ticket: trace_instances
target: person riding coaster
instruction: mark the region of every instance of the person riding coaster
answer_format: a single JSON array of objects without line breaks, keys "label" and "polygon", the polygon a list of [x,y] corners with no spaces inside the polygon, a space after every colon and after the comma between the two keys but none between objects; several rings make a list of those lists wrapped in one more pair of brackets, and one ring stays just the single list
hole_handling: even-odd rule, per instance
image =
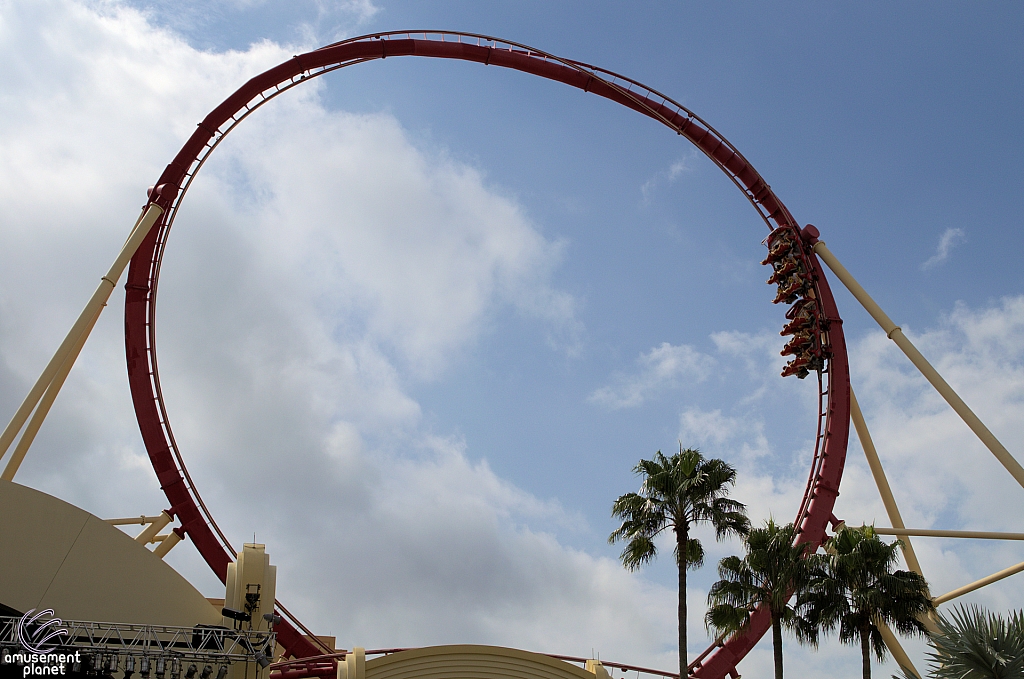
[{"label": "person riding coaster", "polygon": [[779,283],[778,292],[772,303],[791,303],[801,296],[805,296],[810,287],[810,283],[801,273],[794,273],[788,277],[785,281]]},{"label": "person riding coaster", "polygon": [[780,353],[782,356],[793,355],[798,355],[802,353],[806,353],[808,349],[816,348],[817,344],[817,333],[806,331],[797,334],[787,343]]},{"label": "person riding coaster", "polygon": [[804,272],[803,263],[792,253],[786,257],[773,263],[774,270],[772,276],[765,282],[768,284],[774,284],[795,272],[803,274]]},{"label": "person riding coaster", "polygon": [[[808,299],[804,299],[797,302],[791,309],[787,311],[787,317],[791,321],[781,330],[780,335],[783,336],[796,334],[802,330],[814,328],[817,324],[819,319],[817,307],[813,300]],[[797,313],[790,313],[794,311],[795,309]]]}]

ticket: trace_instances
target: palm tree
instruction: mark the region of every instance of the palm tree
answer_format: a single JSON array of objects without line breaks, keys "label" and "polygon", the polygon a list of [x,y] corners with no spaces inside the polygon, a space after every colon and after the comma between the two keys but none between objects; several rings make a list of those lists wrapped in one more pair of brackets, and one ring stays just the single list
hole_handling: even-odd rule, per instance
[{"label": "palm tree", "polygon": [[[1024,610],[1011,612],[1008,620],[972,604],[972,607],[961,606],[952,610],[947,618],[944,614],[937,621],[939,632],[928,639],[933,650],[930,654],[930,675],[936,679],[1006,679],[1024,676]],[[904,669],[904,677],[911,677],[910,673]]]},{"label": "palm tree", "polygon": [[718,569],[720,580],[711,587],[708,597],[710,607],[705,619],[707,625],[723,633],[739,631],[748,626],[753,610],[759,606],[767,606],[771,616],[776,679],[783,678],[782,629],[786,627],[794,631],[799,641],[816,641],[812,631],[789,602],[794,592],[801,593],[810,582],[813,558],[805,554],[809,545],[805,541],[795,544],[796,530],[793,524],[779,526],[770,518],[763,528],[752,529],[744,542],[748,553],[744,557],[730,556],[721,560]]},{"label": "palm tree", "polygon": [[687,670],[686,599],[686,570],[699,568],[703,564],[704,550],[699,540],[690,537],[691,526],[710,523],[716,528],[716,538],[720,540],[730,534],[744,535],[749,528],[744,505],[727,497],[729,487],[735,484],[736,470],[724,461],[717,459],[705,459],[697,449],[683,449],[680,443],[680,452],[667,459],[659,450],[652,460],[641,459],[633,471],[644,478],[639,492],[622,495],[613,503],[612,516],[623,520],[620,526],[610,534],[609,543],[624,540],[626,544],[620,556],[623,564],[628,570],[636,570],[656,557],[655,538],[669,528],[675,533],[675,557],[678,570],[678,632],[680,677],[685,679]]},{"label": "palm tree", "polygon": [[863,679],[870,679],[872,650],[880,663],[885,660],[886,648],[877,624],[887,624],[903,635],[925,634],[926,629],[919,618],[932,612],[934,607],[928,594],[927,583],[921,575],[910,571],[892,570],[898,560],[899,540],[889,544],[883,542],[869,525],[854,529],[843,525],[829,541],[808,593],[801,600],[802,610],[815,635],[817,629],[830,630],[838,626],[840,642],[861,645]]}]

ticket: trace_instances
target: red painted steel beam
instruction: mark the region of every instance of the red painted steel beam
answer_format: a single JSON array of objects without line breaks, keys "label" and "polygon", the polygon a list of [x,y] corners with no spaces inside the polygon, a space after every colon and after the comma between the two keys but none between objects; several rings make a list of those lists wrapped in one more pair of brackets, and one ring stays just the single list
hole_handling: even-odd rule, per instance
[{"label": "red painted steel beam", "polygon": [[[315,77],[309,70],[400,56],[456,59],[516,70],[563,83],[614,101],[668,126],[693,143],[738,184],[765,219],[783,227],[799,228],[792,216],[749,162],[722,136],[684,109],[675,107],[648,88],[638,84],[639,93],[612,83],[621,76],[579,63],[562,60],[539,51],[505,42],[509,47],[461,42],[462,37],[496,43],[496,39],[466,34],[445,33],[458,41],[390,37],[390,33],[357,38],[299,55],[249,80],[217,107],[200,123],[155,184],[183,188],[190,168],[201,159],[217,133],[224,125],[230,127],[257,97],[276,86],[290,85],[295,77]],[[141,433],[160,484],[184,530],[215,573],[223,582],[232,557],[205,519],[176,462],[157,404],[162,397],[157,386],[156,356],[150,329],[155,320],[155,303],[163,241],[169,228],[166,213],[132,260],[126,285],[125,334],[129,382]],[[835,303],[816,258],[811,257],[818,279],[816,285],[826,318],[831,320],[827,333],[832,352],[828,404],[819,473],[810,480],[807,511],[801,506],[801,535],[816,547],[823,541],[841,479],[849,427],[849,371],[842,326]],[[710,652],[691,673],[700,677],[724,677],[770,627],[766,611],[754,613],[749,630]],[[276,628],[280,642],[296,657],[317,656],[321,651],[285,621]],[[166,209],[176,204],[176,191],[164,191],[154,199]]]}]

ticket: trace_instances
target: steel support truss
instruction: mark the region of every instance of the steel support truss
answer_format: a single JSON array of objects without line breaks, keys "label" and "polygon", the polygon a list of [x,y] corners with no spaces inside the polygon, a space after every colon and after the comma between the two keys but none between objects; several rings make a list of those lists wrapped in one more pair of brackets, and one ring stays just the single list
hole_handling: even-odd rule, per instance
[{"label": "steel support truss", "polygon": [[[123,667],[128,658],[134,658],[136,670],[141,672],[141,661],[144,657],[159,679],[165,674],[171,679],[176,679],[188,664],[222,667],[236,663],[254,663],[274,658],[277,636],[272,632],[252,630],[237,630],[224,627],[199,625],[188,627],[64,620],[59,627],[69,633],[52,653],[79,653],[83,664],[82,669],[107,669],[112,658],[114,666]],[[0,617],[0,663],[9,656],[26,652],[19,643],[18,628],[21,617]]]}]

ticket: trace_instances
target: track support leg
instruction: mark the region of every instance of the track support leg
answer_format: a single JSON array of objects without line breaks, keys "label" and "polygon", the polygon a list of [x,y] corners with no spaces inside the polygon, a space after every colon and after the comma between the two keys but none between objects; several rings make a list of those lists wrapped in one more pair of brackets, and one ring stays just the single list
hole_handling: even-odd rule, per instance
[{"label": "track support leg", "polygon": [[124,269],[152,227],[163,213],[163,208],[151,202],[137,221],[117,258],[100,283],[75,323],[12,419],[0,436],[0,459],[4,456],[17,435],[22,430],[31,413],[35,412],[16,449],[0,477],[4,480],[12,481],[32,442],[73,365]]},{"label": "track support leg", "polygon": [[1017,482],[1024,488],[1024,468],[1005,448],[903,333],[901,328],[892,321],[828,249],[823,241],[818,240],[814,245],[814,251],[830,268],[887,334],[907,356],[923,375],[979,438]]}]

